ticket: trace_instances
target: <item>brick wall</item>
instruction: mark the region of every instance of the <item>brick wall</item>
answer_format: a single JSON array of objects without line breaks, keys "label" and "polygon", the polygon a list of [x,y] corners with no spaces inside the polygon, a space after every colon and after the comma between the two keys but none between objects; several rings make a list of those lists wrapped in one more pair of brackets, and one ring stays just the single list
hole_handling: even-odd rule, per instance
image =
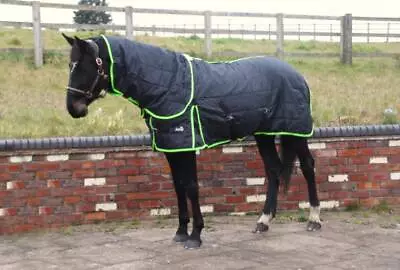
[{"label": "brick wall", "polygon": [[[136,218],[148,218],[159,215],[177,215],[176,201],[169,169],[163,154],[151,152],[148,148],[98,148],[96,149],[83,149],[50,151],[0,152],[0,234],[28,231],[40,228],[60,227],[65,225],[89,223],[107,220],[118,220]],[[364,206],[371,206],[385,199],[389,204],[396,205],[400,204],[400,139],[396,137],[371,137],[373,138],[331,139],[315,140],[309,143],[316,160],[316,171],[320,201],[323,208],[342,207],[354,203],[359,203]],[[202,212],[226,213],[240,215],[247,212],[260,211],[265,200],[264,171],[261,160],[253,143],[230,145],[201,152],[198,156],[198,164]],[[279,209],[287,209],[308,208],[306,184],[299,169],[296,167],[288,196],[279,195]]]}]

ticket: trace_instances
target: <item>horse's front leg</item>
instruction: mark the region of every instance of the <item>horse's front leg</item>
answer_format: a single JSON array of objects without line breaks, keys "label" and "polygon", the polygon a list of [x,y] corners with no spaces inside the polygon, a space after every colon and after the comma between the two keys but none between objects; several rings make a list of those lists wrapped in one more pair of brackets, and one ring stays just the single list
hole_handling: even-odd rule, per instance
[{"label": "horse's front leg", "polygon": [[[168,160],[170,165],[171,171],[173,177],[178,200],[179,216],[179,227],[174,241],[181,240],[178,242],[185,242],[185,248],[197,248],[201,246],[201,232],[204,226],[204,223],[200,208],[199,197],[199,191],[197,177],[196,156],[195,152],[180,152],[176,153],[170,153],[166,154]],[[191,201],[193,217],[193,230],[189,237],[187,234],[187,224],[189,221],[187,210],[187,205],[186,196]]]},{"label": "horse's front leg", "polygon": [[257,222],[255,230],[252,232],[257,233],[268,231],[270,221],[275,217],[277,206],[277,200],[279,184],[279,178],[282,167],[281,162],[278,155],[276,150],[273,136],[255,136],[259,152],[263,160],[268,181],[267,197],[264,206],[263,211]]},{"label": "horse's front leg", "polygon": [[166,154],[166,156],[170,166],[174,185],[175,190],[177,199],[179,215],[179,226],[176,232],[175,236],[173,240],[176,242],[186,242],[189,236],[187,230],[187,224],[191,221],[188,214],[188,210],[186,194],[184,183],[182,181],[183,178],[182,173],[182,168],[179,168],[180,164],[180,160],[179,155],[173,154]]}]

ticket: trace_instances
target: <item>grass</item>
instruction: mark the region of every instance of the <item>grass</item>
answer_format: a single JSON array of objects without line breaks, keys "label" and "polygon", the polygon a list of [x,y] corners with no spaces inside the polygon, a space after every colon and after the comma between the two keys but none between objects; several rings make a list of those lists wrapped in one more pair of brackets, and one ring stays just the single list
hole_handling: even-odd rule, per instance
[{"label": "grass", "polygon": [[[45,66],[36,70],[32,65],[32,56],[15,53],[0,53],[0,138],[24,138],[58,136],[134,134],[148,132],[144,122],[140,117],[138,109],[122,98],[109,96],[103,100],[95,102],[89,109],[89,117],[82,119],[72,119],[68,114],[65,107],[65,88],[68,78],[67,58],[58,52],[50,51],[45,54]],[[390,59],[365,59],[355,58],[353,66],[342,66],[337,59],[297,58],[285,59],[301,72],[307,79],[312,91],[313,115],[316,126],[328,126],[365,124],[400,123],[399,113],[390,116],[390,120],[384,111],[390,107],[394,112],[400,112],[400,75],[400,58]],[[266,40],[214,39],[213,44],[213,52],[239,52],[245,54],[272,54],[275,49],[275,42]],[[137,40],[174,50],[188,53],[194,56],[203,57],[203,40],[196,37],[185,38],[181,37],[176,38],[141,36]],[[31,30],[22,30],[0,29],[0,48],[18,47],[23,48],[33,48]],[[339,45],[334,43],[287,41],[284,49],[289,52],[339,52]],[[400,43],[371,44],[354,44],[354,50],[358,52],[400,52]],[[45,49],[68,49],[68,45],[57,31],[43,31]],[[78,32],[80,38],[98,34],[93,32]],[[230,58],[217,57],[210,60],[225,60]]]}]

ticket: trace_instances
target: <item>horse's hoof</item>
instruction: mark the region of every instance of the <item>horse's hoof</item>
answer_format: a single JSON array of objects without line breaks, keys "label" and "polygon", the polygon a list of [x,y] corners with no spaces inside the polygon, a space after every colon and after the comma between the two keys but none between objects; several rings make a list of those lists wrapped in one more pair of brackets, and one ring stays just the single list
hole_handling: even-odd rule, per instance
[{"label": "horse's hoof", "polygon": [[184,233],[176,233],[176,234],[173,239],[173,241],[178,242],[176,243],[186,242],[188,240],[189,236],[186,232],[186,234]]},{"label": "horse's hoof", "polygon": [[200,247],[202,243],[202,241],[201,240],[189,239],[185,242],[184,248],[187,249],[195,249]]},{"label": "horse's hoof", "polygon": [[307,231],[316,231],[320,230],[322,226],[320,222],[313,221],[309,221],[307,225]]},{"label": "horse's hoof", "polygon": [[269,230],[269,226],[262,223],[257,223],[255,230],[254,229],[253,233],[261,233],[265,232]]}]

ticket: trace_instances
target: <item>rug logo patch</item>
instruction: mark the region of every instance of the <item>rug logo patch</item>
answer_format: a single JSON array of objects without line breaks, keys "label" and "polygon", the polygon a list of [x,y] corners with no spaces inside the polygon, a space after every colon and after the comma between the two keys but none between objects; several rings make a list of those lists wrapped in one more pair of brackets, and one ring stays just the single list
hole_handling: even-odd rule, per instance
[{"label": "rug logo patch", "polygon": [[184,127],[182,126],[178,126],[180,127],[175,127],[174,131],[177,132],[184,132]]}]

